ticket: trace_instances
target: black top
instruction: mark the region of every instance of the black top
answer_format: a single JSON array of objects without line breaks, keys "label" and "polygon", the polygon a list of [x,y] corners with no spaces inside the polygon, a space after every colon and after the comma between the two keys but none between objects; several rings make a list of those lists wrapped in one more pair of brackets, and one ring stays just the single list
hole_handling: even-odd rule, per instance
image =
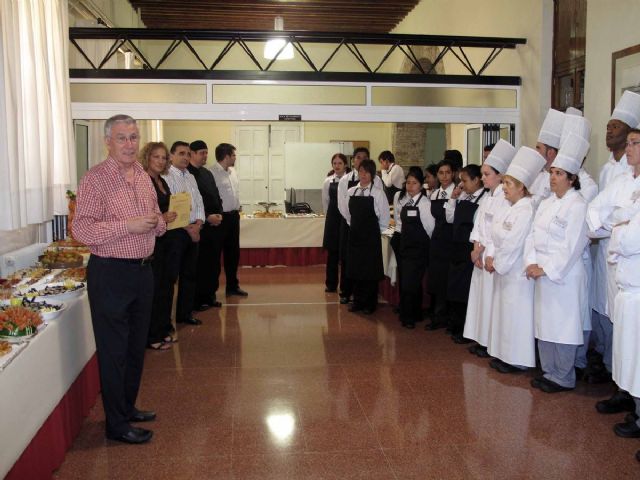
[{"label": "black top", "polygon": [[158,201],[159,208],[162,213],[166,213],[168,211],[170,200],[170,195],[171,195],[169,187],[165,180],[159,175],[158,178],[162,184],[163,188],[166,193],[163,193],[158,186],[155,180],[152,177],[152,183],[156,192]]},{"label": "black top", "polygon": [[194,176],[199,190],[202,197],[206,216],[213,214],[223,214],[222,201],[214,177],[211,171],[204,167],[197,168],[190,164],[187,167],[188,171]]}]

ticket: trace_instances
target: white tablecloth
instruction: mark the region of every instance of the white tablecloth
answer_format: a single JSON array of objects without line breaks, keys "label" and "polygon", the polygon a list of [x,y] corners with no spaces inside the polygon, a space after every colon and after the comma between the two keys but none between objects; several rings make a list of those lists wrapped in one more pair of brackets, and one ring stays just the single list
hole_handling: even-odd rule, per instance
[{"label": "white tablecloth", "polygon": [[66,310],[57,318],[53,320],[31,340],[29,344],[0,374],[0,478],[4,477],[14,464],[95,352],[95,345],[87,296],[85,292],[80,298],[68,302]]},{"label": "white tablecloth", "polygon": [[240,248],[280,248],[303,247],[322,247],[325,217],[315,218],[240,218]]}]

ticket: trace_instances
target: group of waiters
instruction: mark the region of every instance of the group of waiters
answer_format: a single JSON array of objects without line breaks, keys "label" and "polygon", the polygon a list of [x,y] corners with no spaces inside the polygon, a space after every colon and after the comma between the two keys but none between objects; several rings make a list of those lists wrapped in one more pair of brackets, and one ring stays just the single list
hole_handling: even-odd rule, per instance
[{"label": "group of waiters", "polygon": [[606,125],[606,143],[611,155],[602,168],[597,184],[581,166],[590,148],[591,123],[577,110],[549,110],[541,127],[535,148],[524,146],[518,150],[502,139],[491,150],[482,165],[462,165],[458,158],[446,158],[424,173],[420,167],[410,167],[406,175],[388,150],[380,154],[382,179],[376,175],[376,166],[364,148],[354,151],[353,171],[347,171],[347,159],[339,153],[332,158],[332,171],[323,185],[323,203],[327,214],[324,245],[328,252],[326,292],[339,291],[341,304],[351,303],[349,311],[370,314],[376,310],[378,281],[383,278],[380,233],[389,226],[389,204],[393,205],[395,232],[392,244],[397,259],[400,295],[399,317],[403,326],[410,329],[423,318],[423,281],[426,272],[430,304],[428,329],[446,328],[456,343],[473,343],[469,352],[490,359],[490,366],[503,374],[517,374],[535,366],[538,359],[542,374],[531,380],[531,386],[549,394],[575,389],[577,379],[593,383],[615,382],[618,388],[614,396],[595,405],[600,414],[630,412],[613,430],[620,437],[640,438],[640,188],[640,95],[625,91]]}]

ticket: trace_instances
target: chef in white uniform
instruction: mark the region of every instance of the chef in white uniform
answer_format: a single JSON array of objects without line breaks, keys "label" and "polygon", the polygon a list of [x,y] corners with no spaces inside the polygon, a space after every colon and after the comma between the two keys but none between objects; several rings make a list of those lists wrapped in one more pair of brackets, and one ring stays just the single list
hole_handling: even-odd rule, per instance
[{"label": "chef in white uniform", "polygon": [[534,281],[525,276],[525,267],[523,257],[525,240],[530,230],[534,216],[535,208],[528,190],[545,163],[545,159],[535,150],[528,147],[521,147],[514,157],[503,178],[503,188],[506,198],[512,205],[500,217],[493,220],[491,232],[492,243],[488,246],[485,261],[485,268],[496,276],[493,294],[492,315],[488,346],[488,353],[494,358],[489,365],[502,373],[515,373],[536,365],[533,307],[534,293]]},{"label": "chef in white uniform", "polygon": [[587,279],[582,258],[583,251],[588,242],[585,220],[587,204],[579,192],[580,186],[577,174],[590,145],[580,136],[570,133],[563,143],[550,169],[552,195],[541,202],[536,213],[533,226],[525,244],[525,260],[527,277],[535,280],[534,312],[536,336],[543,375],[532,380],[531,385],[548,393],[553,393],[573,389],[576,381],[574,366],[578,346],[583,344],[584,307],[588,302]]},{"label": "chef in white uniform", "polygon": [[[614,428],[615,433],[620,437],[635,438],[640,437],[640,386],[640,350],[638,340],[640,336],[640,241],[640,208],[628,222],[622,222],[613,227],[609,249],[609,260],[616,263],[616,282],[619,289],[615,299],[614,314],[613,358],[613,378],[622,390],[629,392],[635,402],[635,415],[628,416],[625,422],[617,424]],[[632,129],[628,136],[626,153],[629,164],[633,164],[635,177],[640,175],[640,130]],[[640,460],[640,451],[635,456]]]},{"label": "chef in white uniform", "polygon": [[483,186],[489,190],[480,201],[480,205],[477,211],[472,232],[469,240],[474,244],[471,259],[474,264],[463,336],[478,343],[470,347],[469,351],[481,357],[488,357],[487,347],[491,318],[491,313],[495,276],[484,269],[484,264],[487,247],[491,242],[491,231],[493,219],[501,216],[504,211],[510,207],[510,203],[505,199],[501,181],[504,174],[516,153],[516,149],[508,142],[501,139],[496,144],[481,167]]},{"label": "chef in white uniform", "polygon": [[550,183],[549,169],[557,154],[559,148],[565,117],[564,113],[553,109],[549,109],[541,127],[535,148],[545,159],[545,164],[531,186],[530,192],[536,208],[541,201],[550,196]]},{"label": "chef in white uniform", "polygon": [[[633,168],[631,172],[624,173],[615,178],[598,196],[589,206],[587,220],[591,231],[606,230],[613,232],[617,228],[627,223],[640,209],[640,156],[633,150],[638,148],[636,142],[640,141],[640,136],[632,129],[628,136],[626,149],[629,165]],[[616,413],[626,410],[632,411],[636,409],[633,400],[621,385],[619,390],[609,399],[597,402],[596,407],[600,413]],[[609,252],[608,263],[609,272],[615,273],[618,267],[617,254]],[[612,337],[612,357],[620,358],[619,353],[613,351],[614,346]],[[613,307],[614,319],[617,318],[614,301],[608,300]],[[613,338],[617,335],[617,325],[613,322]],[[635,348],[638,348],[638,339],[631,339],[635,344]],[[618,293],[618,285],[614,293]]]},{"label": "chef in white uniform", "polygon": [[[587,353],[589,349],[592,327],[592,322],[591,322],[593,303],[591,292],[593,272],[593,266],[590,249],[590,242],[585,248],[582,255],[582,259],[587,277],[587,287],[589,294],[589,301],[583,305],[583,345],[578,347],[575,363],[577,380],[584,379],[584,375],[589,373],[588,364]],[[587,142],[590,142],[591,128],[591,124],[586,118],[582,117],[582,113],[579,110],[569,107],[566,112],[561,141],[561,145],[571,133],[578,135]],[[579,192],[584,199],[588,203],[594,199],[598,192],[598,188],[595,182],[582,166],[578,173],[578,178],[580,186]]]},{"label": "chef in white uniform", "polygon": [[[600,383],[609,381],[612,368],[611,361],[612,336],[613,326],[611,320],[613,316],[611,312],[616,291],[614,271],[609,275],[607,263],[608,247],[610,231],[606,228],[599,231],[591,230],[589,235],[593,238],[599,239],[595,256],[592,288],[591,292],[594,312],[593,319],[593,326],[596,339],[596,349],[602,356],[605,369],[601,370],[599,375],[593,374],[587,379],[591,383]],[[640,123],[640,96],[629,91],[625,91],[613,112],[606,128],[606,144],[611,153],[608,160],[602,167],[599,177],[599,189],[601,193],[611,184],[612,180],[620,175],[631,171],[624,153],[627,134],[630,128]],[[589,210],[595,214],[595,210],[601,208],[602,202],[597,198],[590,204]]]}]

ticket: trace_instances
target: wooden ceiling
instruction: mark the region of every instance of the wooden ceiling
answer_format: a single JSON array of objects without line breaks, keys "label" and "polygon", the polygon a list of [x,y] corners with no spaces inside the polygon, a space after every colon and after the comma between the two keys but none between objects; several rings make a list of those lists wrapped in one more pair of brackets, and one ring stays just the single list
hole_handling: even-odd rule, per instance
[{"label": "wooden ceiling", "polygon": [[158,29],[170,28],[175,29],[196,29],[241,31],[252,30],[273,30],[275,16],[284,17],[284,31],[389,33],[412,9],[420,0],[373,0],[369,1],[353,0],[128,0],[135,9],[140,8],[142,19],[147,28]]}]

